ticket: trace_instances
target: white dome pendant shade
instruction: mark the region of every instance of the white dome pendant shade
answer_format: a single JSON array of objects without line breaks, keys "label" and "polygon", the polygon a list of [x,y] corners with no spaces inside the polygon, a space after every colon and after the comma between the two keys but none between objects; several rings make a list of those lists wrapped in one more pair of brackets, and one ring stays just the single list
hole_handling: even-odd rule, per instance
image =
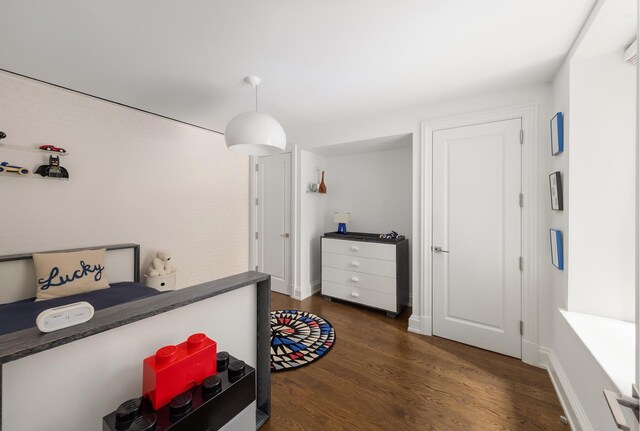
[{"label": "white dome pendant shade", "polygon": [[272,117],[263,113],[257,112],[257,86],[260,82],[260,78],[253,76],[246,76],[245,81],[253,86],[256,90],[256,112],[248,112],[242,113],[234,117],[227,125],[225,131],[225,141],[229,150],[244,154],[256,156],[266,156],[278,154],[284,151],[286,147],[286,135],[281,125]]},{"label": "white dome pendant shade", "polygon": [[225,139],[228,149],[237,152],[249,155],[262,156],[273,155],[283,152],[286,146],[286,136],[283,128],[274,118],[266,114],[257,112],[246,112],[238,115],[229,122],[225,130]]}]

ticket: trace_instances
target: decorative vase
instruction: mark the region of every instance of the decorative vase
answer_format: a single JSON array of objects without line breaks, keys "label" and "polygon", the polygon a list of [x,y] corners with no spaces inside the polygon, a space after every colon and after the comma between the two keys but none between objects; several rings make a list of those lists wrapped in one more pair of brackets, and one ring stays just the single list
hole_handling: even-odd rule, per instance
[{"label": "decorative vase", "polygon": [[325,172],[323,170],[322,172],[322,176],[320,184],[318,189],[319,193],[325,193],[327,192],[327,188],[324,180],[324,176]]}]

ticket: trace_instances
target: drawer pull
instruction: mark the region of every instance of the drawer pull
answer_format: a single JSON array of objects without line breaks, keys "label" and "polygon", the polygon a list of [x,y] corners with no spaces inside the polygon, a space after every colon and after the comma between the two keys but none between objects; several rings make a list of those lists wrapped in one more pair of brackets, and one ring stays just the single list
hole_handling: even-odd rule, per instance
[{"label": "drawer pull", "polygon": [[351,296],[356,298],[359,297],[359,293],[355,292],[353,292],[352,291]]},{"label": "drawer pull", "polygon": [[359,278],[354,276],[354,277],[351,278],[351,281],[354,282],[359,282]]},{"label": "drawer pull", "polygon": [[360,264],[358,262],[354,261],[352,263],[351,261],[351,265],[355,267],[358,267]]},{"label": "drawer pull", "polygon": [[352,246],[351,249],[353,251],[358,251],[360,250],[359,247],[355,246]]}]

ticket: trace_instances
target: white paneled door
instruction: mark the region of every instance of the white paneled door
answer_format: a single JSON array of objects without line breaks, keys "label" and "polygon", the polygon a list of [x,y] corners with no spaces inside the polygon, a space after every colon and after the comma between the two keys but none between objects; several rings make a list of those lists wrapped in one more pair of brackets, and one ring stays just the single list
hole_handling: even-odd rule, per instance
[{"label": "white paneled door", "polygon": [[520,331],[521,309],[521,185],[521,118],[448,129],[433,132],[433,245],[431,254],[433,261],[433,330],[435,335],[515,357],[521,358],[521,336]]},{"label": "white paneled door", "polygon": [[290,282],[291,240],[290,230],[291,222],[291,161],[290,153],[258,158],[257,187],[257,254],[258,270],[271,275],[271,287],[273,291],[285,294],[290,294],[289,289]]}]

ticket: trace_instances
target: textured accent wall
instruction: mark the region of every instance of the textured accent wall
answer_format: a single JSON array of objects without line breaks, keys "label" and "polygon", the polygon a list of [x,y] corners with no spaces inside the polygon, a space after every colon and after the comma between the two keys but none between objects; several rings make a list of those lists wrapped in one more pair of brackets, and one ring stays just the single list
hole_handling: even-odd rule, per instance
[{"label": "textured accent wall", "polygon": [[34,150],[41,144],[50,144],[68,149],[69,155],[61,157],[61,164],[70,171],[70,181],[50,180],[31,175],[25,178],[0,173],[0,255],[36,251],[132,242],[141,244],[143,271],[157,249],[165,248],[172,251],[174,264],[178,266],[178,288],[245,271],[248,267],[249,221],[249,165],[247,157],[227,151],[223,136],[204,130],[9,74],[0,71],[0,129],[9,136],[0,142],[0,160],[23,166],[33,171],[49,160],[46,153]]}]

